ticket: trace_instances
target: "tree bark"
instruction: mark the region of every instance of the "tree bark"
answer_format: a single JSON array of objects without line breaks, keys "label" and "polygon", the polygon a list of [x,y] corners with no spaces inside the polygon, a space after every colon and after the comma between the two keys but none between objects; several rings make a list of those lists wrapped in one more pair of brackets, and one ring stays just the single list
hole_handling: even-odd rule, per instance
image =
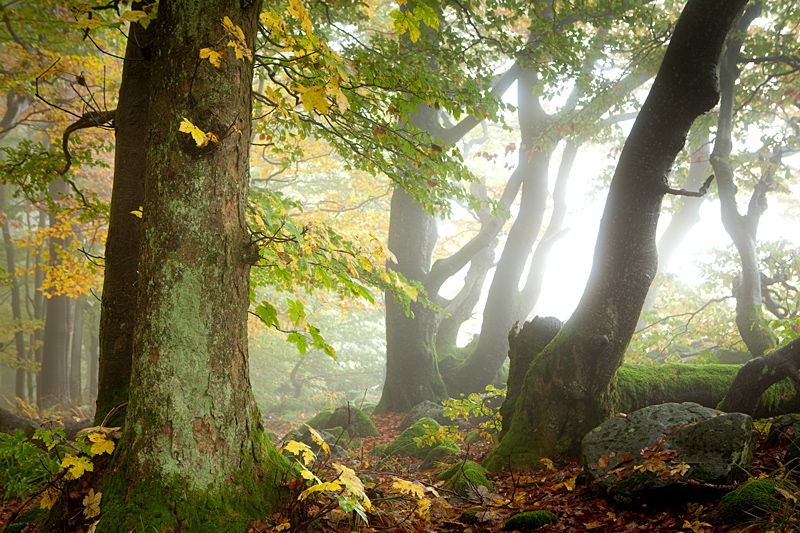
[{"label": "tree bark", "polygon": [[765,319],[762,307],[761,278],[757,254],[757,231],[760,218],[766,208],[766,193],[771,189],[772,169],[768,169],[754,189],[747,214],[741,215],[738,211],[736,199],[737,188],[734,182],[734,169],[730,159],[732,148],[731,138],[733,122],[736,82],[740,72],[738,65],[742,43],[740,33],[746,32],[749,25],[761,12],[761,3],[757,2],[749,7],[737,25],[737,33],[732,34],[720,67],[721,98],[716,140],[711,157],[711,163],[715,173],[719,192],[722,221],[739,254],[742,270],[733,291],[736,299],[736,325],[749,351],[753,356],[760,356],[777,345],[777,335],[767,326],[763,325]]},{"label": "tree bark", "polygon": [[519,284],[527,259],[538,236],[545,212],[548,190],[547,177],[551,148],[535,149],[534,145],[547,127],[548,118],[534,93],[534,87],[538,80],[535,69],[523,69],[518,80],[518,91],[521,143],[526,149],[520,149],[516,171],[522,176],[522,191],[518,215],[511,228],[493,277],[484,311],[480,337],[475,349],[459,368],[456,374],[447,382],[449,394],[456,396],[460,393],[479,392],[489,383],[502,365],[508,354],[508,332],[519,315]]},{"label": "tree bark", "polygon": [[[152,38],[159,21],[157,17],[146,29],[137,23],[131,23],[122,74],[125,83],[121,84],[115,120],[115,133],[116,137],[114,179],[110,204],[109,229],[106,243],[103,294],[100,316],[100,350],[97,397],[96,422],[101,422],[107,413],[115,407],[127,401],[131,372],[132,342],[136,308],[136,286],[138,275],[142,222],[132,212],[140,209],[144,202],[145,165],[147,160],[146,137],[149,119],[150,65]],[[114,425],[124,420],[125,412],[123,408],[109,424]],[[151,2],[142,2],[138,9]]]},{"label": "tree bark", "polygon": [[15,273],[16,269],[15,248],[11,238],[11,232],[8,208],[6,204],[5,195],[6,186],[0,183],[0,211],[3,217],[2,233],[4,241],[6,257],[6,269],[11,279],[11,297],[12,317],[16,325],[14,335],[17,364],[10,368],[15,368],[15,395],[21,399],[25,399],[25,383],[26,371],[24,367],[24,361],[26,357],[24,334],[22,327],[22,311],[20,287],[18,278]]},{"label": "tree bark", "polygon": [[86,297],[85,295],[81,295],[75,301],[74,306],[71,349],[70,356],[69,383],[69,389],[70,397],[74,402],[83,403],[83,393],[81,376],[82,372],[83,338],[83,319]]},{"label": "tree bark", "polygon": [[[48,409],[69,401],[68,373],[69,355],[71,348],[71,328],[72,298],[65,295],[53,295],[47,298],[47,309],[44,328],[40,378],[37,394],[38,405],[42,409]],[[60,268],[61,261],[58,256],[61,250],[66,248],[67,243],[64,238],[51,236],[49,242],[50,267],[54,269]],[[68,189],[65,181],[59,178],[50,185],[50,196],[57,202],[62,200],[67,194]],[[57,224],[56,214],[51,211],[49,215],[49,222],[52,227]]]},{"label": "tree bark", "polygon": [[742,0],[689,0],[680,17],[654,83],[625,144],[612,181],[599,231],[590,278],[577,309],[552,342],[535,357],[522,385],[508,432],[483,464],[494,469],[507,467],[538,468],[540,458],[558,453],[577,454],[581,437],[611,415],[613,380],[635,328],[644,300],[657,268],[655,235],[663,197],[669,186],[666,178],[695,118],[714,107],[719,97],[717,67],[727,33],[746,2]]},{"label": "tree bark", "polygon": [[[390,293],[385,296],[387,353],[386,376],[381,398],[375,409],[376,413],[397,412],[406,412],[422,401],[440,401],[446,396],[446,391],[438,369],[434,340],[437,316],[436,312],[417,303],[412,304],[412,315],[407,315],[402,304],[395,302]],[[438,237],[435,218],[418,204],[411,195],[401,188],[395,188],[392,196],[388,246],[397,259],[397,263],[390,262],[388,267],[399,272],[410,280],[426,280],[429,273],[433,253]],[[430,298],[432,289],[426,286]]]},{"label": "tree bark", "polygon": [[[671,218],[669,223],[659,239],[657,247],[658,253],[658,265],[657,274],[661,274],[667,270],[675,254],[694,227],[700,220],[700,208],[706,197],[684,197],[680,201],[680,206]],[[684,188],[689,191],[698,191],[706,179],[706,173],[709,166],[710,145],[706,137],[690,143],[691,155],[691,160],[687,179]],[[654,307],[661,285],[657,282],[650,287],[642,312],[651,311]]]},{"label": "tree bark", "polygon": [[[244,209],[248,184],[251,108],[252,62],[227,53],[218,69],[200,58],[200,49],[227,41],[221,22],[226,17],[242,29],[246,46],[253,51],[261,2],[205,0],[161,0],[153,38],[151,76],[160,83],[150,86],[143,228],[130,390],[124,433],[117,452],[114,469],[104,485],[99,533],[136,530],[217,531],[244,531],[253,520],[269,515],[276,500],[276,483],[287,463],[268,441],[250,388],[247,337],[250,265],[258,259],[258,249],[248,233]],[[199,148],[189,134],[178,131],[183,118],[220,139]]]}]

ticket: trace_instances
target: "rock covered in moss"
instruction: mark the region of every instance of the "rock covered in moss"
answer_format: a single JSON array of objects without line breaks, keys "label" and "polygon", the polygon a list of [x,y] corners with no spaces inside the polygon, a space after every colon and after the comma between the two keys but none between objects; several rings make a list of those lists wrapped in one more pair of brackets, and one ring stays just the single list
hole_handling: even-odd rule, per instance
[{"label": "rock covered in moss", "polygon": [[759,480],[752,480],[743,484],[723,497],[715,514],[716,521],[723,523],[741,519],[751,519],[755,517],[769,515],[776,513],[782,507],[778,489],[782,487],[780,482],[767,478]]},{"label": "rock covered in moss", "polygon": [[317,430],[326,429],[333,426],[327,425],[330,419],[334,412],[334,407],[326,407],[318,413],[306,421],[305,424]]},{"label": "rock covered in moss", "polygon": [[[361,410],[353,406],[347,405],[336,409],[329,418],[326,423],[328,427],[333,427],[340,426],[346,429],[351,437],[356,438],[364,438],[380,436],[369,416]],[[327,427],[322,428],[327,430]]]},{"label": "rock covered in moss", "polygon": [[454,421],[444,415],[444,407],[440,404],[427,400],[415,406],[403,420],[397,429],[403,431],[409,428],[415,424],[420,420],[424,418],[429,418],[434,420],[441,425],[454,425],[462,429],[466,428],[465,422],[458,420]]},{"label": "rock covered in moss", "polygon": [[510,531],[519,531],[523,532],[532,531],[542,526],[556,522],[558,518],[555,514],[549,511],[541,510],[532,511],[519,513],[510,517],[507,521],[504,529]]},{"label": "rock covered in moss", "polygon": [[439,479],[447,481],[445,487],[464,497],[469,497],[474,496],[474,493],[478,486],[483,486],[490,490],[493,490],[493,484],[487,480],[485,475],[486,471],[481,465],[472,461],[463,461],[454,465],[444,472],[439,475]]},{"label": "rock covered in moss", "polygon": [[[752,417],[739,413],[725,413],[693,403],[667,403],[644,408],[630,414],[625,418],[610,419],[587,434],[582,441],[581,459],[593,489],[618,503],[633,504],[656,497],[658,491],[683,484],[688,480],[696,480],[714,484],[730,484],[742,480],[752,463],[755,451],[756,433],[752,430]],[[676,468],[682,469],[677,473],[667,472]],[[647,462],[649,468],[640,468]]]},{"label": "rock covered in moss", "polygon": [[[384,452],[386,456],[403,455],[414,457],[419,459],[423,459],[434,449],[441,445],[439,444],[429,445],[419,447],[414,439],[426,435],[426,426],[438,431],[440,426],[435,420],[428,418],[422,418],[409,428],[404,431],[388,446]],[[457,446],[450,444],[440,444],[450,448],[456,453],[460,451]]]},{"label": "rock covered in moss", "polygon": [[443,444],[433,448],[427,454],[420,465],[420,470],[429,470],[436,468],[437,464],[444,463],[452,463],[454,458],[460,450],[456,447],[449,444]]}]

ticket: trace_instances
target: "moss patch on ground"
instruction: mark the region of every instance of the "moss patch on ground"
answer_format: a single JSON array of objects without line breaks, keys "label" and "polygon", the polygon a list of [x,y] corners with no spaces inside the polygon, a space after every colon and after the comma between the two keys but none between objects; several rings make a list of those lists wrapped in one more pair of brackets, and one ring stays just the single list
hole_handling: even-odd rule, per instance
[{"label": "moss patch on ground", "polygon": [[447,481],[445,487],[453,491],[462,496],[467,497],[475,491],[478,486],[483,486],[493,491],[493,484],[486,479],[485,474],[486,470],[480,465],[472,461],[463,461],[454,465],[444,472],[439,475],[439,479]]}]

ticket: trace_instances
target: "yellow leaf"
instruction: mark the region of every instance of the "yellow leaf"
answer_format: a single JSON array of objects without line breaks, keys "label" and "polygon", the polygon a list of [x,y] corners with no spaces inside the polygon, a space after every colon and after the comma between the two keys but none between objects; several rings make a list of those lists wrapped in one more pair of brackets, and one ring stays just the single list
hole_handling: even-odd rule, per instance
[{"label": "yellow leaf", "polygon": [[553,461],[548,458],[543,458],[538,461],[541,463],[545,466],[546,469],[550,469],[553,468]]},{"label": "yellow leaf", "polygon": [[93,488],[91,488],[88,493],[83,500],[84,509],[83,511],[84,515],[88,518],[94,518],[100,514],[100,504],[102,493],[95,493]]},{"label": "yellow leaf", "polygon": [[277,525],[272,529],[275,531],[282,531],[290,528],[291,526],[291,522],[287,521]]},{"label": "yellow leaf", "polygon": [[179,127],[179,132],[190,133],[198,147],[203,147],[207,145],[210,140],[212,140],[213,134],[206,133],[192,123],[187,118],[183,118]]},{"label": "yellow leaf", "polygon": [[80,457],[70,454],[65,457],[61,462],[61,466],[69,469],[67,476],[70,479],[78,479],[83,475],[85,471],[93,471],[93,464],[88,458]]},{"label": "yellow leaf", "polygon": [[94,18],[96,19],[84,19],[75,21],[73,24],[77,29],[85,30],[89,30],[98,28],[98,27],[103,25],[103,22],[101,20]]},{"label": "yellow leaf", "polygon": [[243,30],[237,25],[233,24],[229,17],[225,16],[222,20],[223,28],[226,33],[231,39],[228,43],[228,45],[234,48],[237,59],[247,59],[252,60],[252,54],[247,45]]},{"label": "yellow leaf", "polygon": [[94,443],[91,448],[91,452],[96,455],[104,453],[108,453],[109,455],[113,452],[115,445],[113,441],[107,439],[104,433],[93,433],[89,435],[89,439]]},{"label": "yellow leaf", "polygon": [[316,430],[310,426],[304,424],[309,430],[311,436],[315,443],[322,447],[325,453],[326,457],[331,455],[330,449],[328,445],[321,436]]},{"label": "yellow leaf", "polygon": [[307,465],[314,460],[314,454],[310,447],[304,443],[291,440],[293,441],[289,441],[283,449],[295,455],[301,455],[303,459],[303,463]]},{"label": "yellow leaf", "polygon": [[141,219],[143,217],[142,206],[140,206],[138,210],[131,211],[130,213],[136,216]]},{"label": "yellow leaf", "polygon": [[123,20],[127,20],[133,22],[138,22],[140,19],[147,18],[148,14],[146,12],[139,10],[131,10],[122,14],[121,17]]},{"label": "yellow leaf", "polygon": [[324,115],[328,113],[329,103],[326,97],[326,88],[323,86],[315,86],[302,93],[301,98],[304,108],[308,111],[316,110],[320,114]]},{"label": "yellow leaf", "polygon": [[223,58],[223,52],[219,52],[214,49],[210,48],[204,48],[200,50],[200,59],[208,59],[211,64],[215,67],[220,67],[221,61],[222,56]]},{"label": "yellow leaf", "polygon": [[54,487],[49,487],[44,493],[39,505],[43,508],[47,509],[51,509],[57,501],[59,493]]},{"label": "yellow leaf", "polygon": [[311,35],[313,30],[313,26],[306,9],[300,0],[289,0],[288,12],[295,18],[301,22],[301,26],[303,30],[307,35]]},{"label": "yellow leaf", "polygon": [[329,482],[323,482],[312,486],[307,489],[300,494],[298,498],[300,500],[307,498],[311,494],[317,492],[330,491],[332,492],[340,490],[342,488],[342,484],[337,480]]}]

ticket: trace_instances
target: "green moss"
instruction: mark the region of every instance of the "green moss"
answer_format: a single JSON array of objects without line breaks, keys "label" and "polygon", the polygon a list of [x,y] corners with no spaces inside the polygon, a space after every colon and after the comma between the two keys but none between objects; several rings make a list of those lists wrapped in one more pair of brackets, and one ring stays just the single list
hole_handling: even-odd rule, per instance
[{"label": "green moss", "polygon": [[519,513],[509,518],[506,523],[505,529],[510,531],[517,530],[522,532],[531,531],[545,525],[556,522],[558,518],[555,514],[549,511],[541,510],[533,511]]},{"label": "green moss", "polygon": [[740,367],[736,365],[692,365],[672,363],[650,366],[624,364],[618,369],[616,375],[617,380],[616,389],[612,397],[615,411],[630,412],[658,403],[680,400],[682,395],[691,394],[697,391],[702,391],[710,397],[706,407],[715,407],[724,397]]},{"label": "green moss", "polygon": [[722,499],[716,513],[716,519],[723,523],[735,520],[757,517],[776,513],[780,509],[781,501],[778,496],[777,489],[781,488],[790,492],[794,490],[790,487],[783,487],[784,483],[769,478],[749,481],[726,495]]},{"label": "green moss", "polygon": [[[430,418],[424,417],[419,420],[411,427],[402,432],[384,451],[386,456],[403,455],[414,457],[420,459],[424,459],[430,451],[439,446],[438,444],[418,447],[414,439],[426,435],[425,425],[437,431],[440,426],[436,421]],[[457,446],[453,445],[448,446],[457,453],[459,451]]]},{"label": "green moss", "polygon": [[480,465],[471,461],[464,461],[454,465],[438,476],[440,480],[447,480],[445,487],[453,491],[462,496],[467,497],[479,486],[483,486],[493,491],[493,484],[486,479],[485,472],[487,471]]},{"label": "green moss", "polygon": [[327,407],[306,421],[305,424],[317,430],[321,429],[325,429],[328,427],[327,425],[334,411],[334,407]]},{"label": "green moss", "polygon": [[386,450],[389,446],[385,444],[381,444],[375,446],[371,449],[369,453],[374,456],[378,457],[382,457],[386,456]]},{"label": "green moss", "polygon": [[242,467],[237,471],[221,477],[219,481],[206,490],[198,491],[191,486],[188,480],[180,476],[137,476],[133,470],[129,447],[125,441],[125,434],[118,446],[119,453],[114,459],[110,474],[102,488],[101,520],[97,528],[98,533],[122,533],[152,531],[190,531],[194,533],[245,532],[250,523],[269,514],[278,502],[278,485],[291,469],[288,461],[278,453],[267,437],[260,419],[260,413],[255,409],[252,445],[242,450]]},{"label": "green moss", "polygon": [[439,445],[428,452],[420,466],[420,470],[429,470],[436,467],[436,463],[446,463],[460,451],[458,448],[451,445],[446,444],[444,445]]}]

